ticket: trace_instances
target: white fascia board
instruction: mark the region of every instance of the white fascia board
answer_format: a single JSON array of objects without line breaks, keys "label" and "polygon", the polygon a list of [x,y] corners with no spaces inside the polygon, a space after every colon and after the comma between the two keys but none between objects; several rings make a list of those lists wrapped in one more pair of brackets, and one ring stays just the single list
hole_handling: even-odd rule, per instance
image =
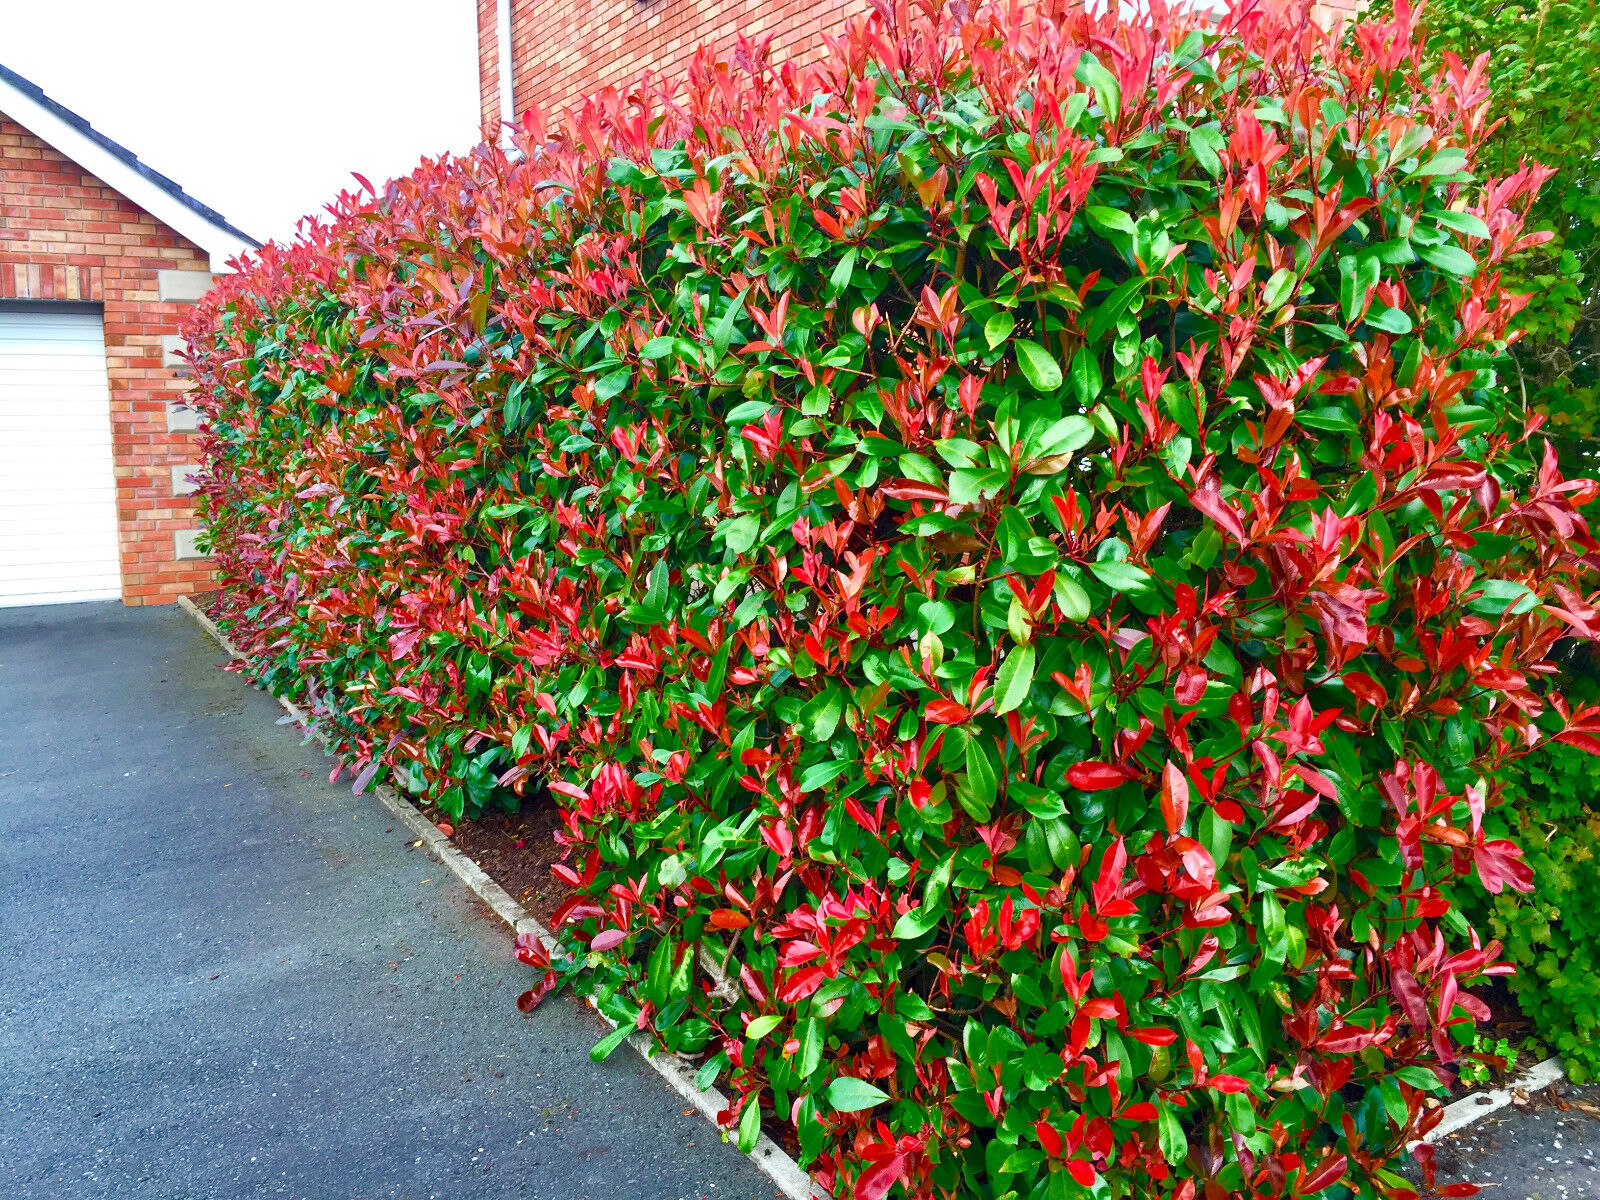
[{"label": "white fascia board", "polygon": [[514,95],[512,29],[512,0],[497,0],[496,22],[497,38],[497,76],[499,111],[501,127],[499,141],[508,147],[512,143],[506,125],[517,121],[519,115],[516,111]]},{"label": "white fascia board", "polygon": [[218,226],[187,206],[33,99],[0,78],[0,111],[152,216],[208,252],[213,273],[226,271],[226,260],[255,248],[251,243]]}]

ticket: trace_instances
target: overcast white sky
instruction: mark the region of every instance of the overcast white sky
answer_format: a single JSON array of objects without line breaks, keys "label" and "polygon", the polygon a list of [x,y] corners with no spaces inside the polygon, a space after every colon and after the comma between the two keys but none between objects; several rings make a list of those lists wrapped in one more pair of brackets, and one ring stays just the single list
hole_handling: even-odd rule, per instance
[{"label": "overcast white sky", "polygon": [[317,211],[360,171],[377,183],[409,170],[423,154],[468,150],[479,139],[474,0],[0,0],[0,60],[257,239],[288,238],[301,214]]}]

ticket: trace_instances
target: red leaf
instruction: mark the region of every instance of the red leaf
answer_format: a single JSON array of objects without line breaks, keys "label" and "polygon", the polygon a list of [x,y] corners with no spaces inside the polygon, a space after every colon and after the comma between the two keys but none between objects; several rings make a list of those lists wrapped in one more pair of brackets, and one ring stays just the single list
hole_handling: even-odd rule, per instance
[{"label": "red leaf", "polygon": [[1345,1175],[1347,1167],[1347,1157],[1341,1154],[1332,1158],[1323,1160],[1301,1184],[1298,1190],[1303,1194],[1316,1192],[1324,1189],[1341,1179]]},{"label": "red leaf", "polygon": [[1412,1026],[1419,1032],[1425,1033],[1429,1027],[1426,999],[1421,987],[1413,974],[1404,968],[1396,967],[1391,970],[1391,987]]},{"label": "red leaf", "polygon": [[1219,483],[1216,477],[1209,475],[1191,495],[1191,501],[1194,507],[1207,516],[1238,543],[1242,544],[1247,540],[1245,531],[1239,515],[1221,496]]},{"label": "red leaf", "polygon": [[1189,783],[1181,768],[1169,760],[1164,765],[1161,796],[1161,806],[1167,832],[1175,835],[1181,830],[1187,815],[1189,804]]},{"label": "red leaf", "polygon": [[555,971],[547,971],[536,986],[519,995],[516,1002],[519,1010],[526,1014],[530,1013],[554,990],[559,978]]},{"label": "red leaf", "polygon": [[948,498],[948,493],[942,488],[924,482],[908,479],[899,479],[890,484],[879,486],[878,491],[882,494],[894,499],[943,501]]},{"label": "red leaf", "polygon": [[1315,1043],[1316,1048],[1331,1054],[1353,1054],[1374,1043],[1375,1035],[1373,1031],[1359,1026],[1343,1026],[1323,1034]]},{"label": "red leaf", "polygon": [[1223,1093],[1241,1093],[1250,1091],[1250,1083],[1241,1077],[1230,1074],[1219,1074],[1210,1077],[1206,1085]]},{"label": "red leaf", "polygon": [[786,1003],[793,1004],[808,997],[820,987],[826,978],[822,967],[808,966],[792,972],[783,982],[778,989],[779,999]]},{"label": "red leaf", "polygon": [[1159,1027],[1146,1027],[1129,1030],[1129,1036],[1142,1043],[1153,1046],[1164,1046],[1172,1044],[1177,1038],[1176,1032],[1170,1029]]},{"label": "red leaf", "polygon": [[1522,850],[1514,843],[1504,838],[1479,844],[1473,849],[1474,862],[1486,890],[1492,894],[1499,894],[1507,885],[1517,892],[1526,893],[1533,891],[1533,873],[1523,858]]},{"label": "red leaf", "polygon": [[1103,790],[1116,787],[1130,779],[1133,774],[1128,768],[1097,761],[1089,761],[1072,764],[1067,773],[1067,780],[1070,785],[1084,791]]},{"label": "red leaf", "polygon": [[1348,672],[1341,677],[1348,690],[1362,703],[1375,707],[1383,707],[1388,701],[1388,695],[1383,686],[1366,674],[1358,672]]},{"label": "red leaf", "polygon": [[536,934],[525,932],[518,935],[515,942],[515,955],[518,961],[526,965],[537,968],[548,968],[550,964],[549,952]]},{"label": "red leaf", "polygon": [[1084,1187],[1092,1187],[1096,1180],[1097,1174],[1090,1162],[1080,1159],[1074,1159],[1067,1162],[1067,1170],[1076,1183]]},{"label": "red leaf", "polygon": [[615,947],[626,939],[627,935],[624,930],[612,928],[602,931],[590,942],[590,949],[594,951],[605,951]]},{"label": "red leaf", "polygon": [[857,1178],[854,1193],[858,1200],[880,1200],[903,1177],[905,1165],[904,1155],[893,1151],[888,1157],[870,1163]]},{"label": "red leaf", "polygon": [[970,714],[969,710],[955,701],[941,698],[930,702],[924,710],[929,722],[937,724],[959,724],[967,720]]}]

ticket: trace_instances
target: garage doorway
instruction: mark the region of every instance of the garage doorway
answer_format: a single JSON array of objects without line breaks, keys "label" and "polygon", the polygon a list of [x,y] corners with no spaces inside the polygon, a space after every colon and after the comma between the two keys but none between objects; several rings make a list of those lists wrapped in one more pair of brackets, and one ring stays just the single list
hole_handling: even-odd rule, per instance
[{"label": "garage doorway", "polygon": [[119,598],[120,592],[117,514],[108,382],[102,316],[97,306],[65,304],[0,305],[0,607]]}]

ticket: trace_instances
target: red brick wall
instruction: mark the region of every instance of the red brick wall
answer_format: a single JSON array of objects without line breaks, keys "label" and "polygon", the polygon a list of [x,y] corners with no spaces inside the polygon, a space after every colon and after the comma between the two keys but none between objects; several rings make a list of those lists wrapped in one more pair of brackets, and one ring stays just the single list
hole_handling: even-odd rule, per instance
[{"label": "red brick wall", "polygon": [[498,32],[496,20],[496,0],[477,0],[477,18],[481,114],[483,137],[494,141],[501,127],[498,88]]},{"label": "red brick wall", "polygon": [[[845,23],[869,9],[868,0],[511,0],[514,99],[519,112],[537,105],[553,117],[599,88],[627,84],[647,68],[669,76],[681,74],[697,46],[708,41],[725,52],[741,34],[757,40],[772,34],[774,50],[783,58],[809,62],[823,51],[823,34],[837,34]],[[486,138],[499,131],[497,0],[477,0],[481,111]],[[1326,23],[1345,19],[1363,8],[1366,0],[1321,0],[1314,9]]]},{"label": "red brick wall", "polygon": [[[785,60],[810,61],[824,51],[823,34],[837,34],[850,19],[869,10],[867,0],[512,0],[512,28],[514,99],[521,112],[536,105],[554,116],[602,87],[626,85],[647,69],[670,76],[683,73],[698,46],[708,42],[724,52],[734,47],[740,34],[756,41],[772,35],[774,50]],[[478,0],[481,104],[486,131],[499,127],[496,0]]]},{"label": "red brick wall", "polygon": [[173,496],[171,466],[196,461],[189,433],[168,433],[167,406],[181,395],[182,385],[162,363],[161,335],[176,334],[185,305],[158,302],[157,270],[209,270],[208,255],[19,126],[0,115],[0,298],[93,301],[103,304],[118,507],[123,599],[129,605],[167,602],[211,585],[208,560],[176,559],[173,532],[196,527],[190,498]]}]

